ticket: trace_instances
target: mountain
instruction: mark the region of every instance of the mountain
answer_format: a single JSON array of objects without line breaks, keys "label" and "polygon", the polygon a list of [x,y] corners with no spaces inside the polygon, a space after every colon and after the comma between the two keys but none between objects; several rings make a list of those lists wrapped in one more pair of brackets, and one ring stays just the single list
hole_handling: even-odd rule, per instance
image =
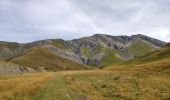
[{"label": "mountain", "polygon": [[119,64],[127,60],[128,60],[141,56],[145,54],[156,50],[162,48],[165,44],[166,43],[156,39],[154,39],[140,34],[131,36],[113,36],[102,34],[96,34],[90,37],[86,37],[69,41],[74,49],[75,50],[76,50],[78,55],[80,55],[83,60],[84,63],[90,65],[102,66],[106,66],[114,64]]},{"label": "mountain", "polygon": [[30,43],[22,43],[4,42],[0,42],[0,60],[17,64],[21,66],[28,67],[36,69],[38,68],[42,68],[50,70],[64,70],[85,69],[89,69],[87,68],[89,67],[85,65],[104,67],[103,66],[115,65],[123,63],[128,60],[130,60],[134,58],[137,58],[145,54],[159,49],[165,46],[165,42],[145,36],[140,34],[131,36],[113,36],[102,34],[95,34],[95,35],[88,37],[81,38],[68,41],[65,41],[61,39],[52,39],[37,41]]}]

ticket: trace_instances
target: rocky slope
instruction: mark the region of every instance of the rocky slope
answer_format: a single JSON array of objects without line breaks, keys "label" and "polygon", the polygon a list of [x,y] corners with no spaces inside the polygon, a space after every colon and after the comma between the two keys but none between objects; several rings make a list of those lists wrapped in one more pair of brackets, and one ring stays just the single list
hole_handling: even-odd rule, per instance
[{"label": "rocky slope", "polygon": [[[55,63],[54,66],[52,63],[57,62],[56,56],[68,61],[77,63],[78,64],[83,64],[95,66],[107,66],[115,64],[119,64],[127,60],[133,59],[133,58],[141,56],[147,53],[158,49],[163,47],[165,44],[165,42],[142,35],[124,36],[113,36],[102,34],[95,34],[95,35],[88,37],[86,37],[69,41],[65,41],[60,39],[53,39],[38,41],[30,43],[21,44],[17,43],[5,42],[0,42],[0,60],[21,64],[20,62],[24,62],[20,59],[20,60],[17,59],[24,57],[22,56],[28,55],[32,52],[38,49],[31,49],[33,48],[37,48],[39,47],[44,49],[49,52],[44,52],[46,53],[50,53],[55,56],[51,59],[44,57],[44,62],[48,61],[51,66],[49,67],[53,67],[58,70],[62,70],[61,67],[62,66],[56,67]],[[37,58],[35,57],[37,56],[32,54],[31,58],[32,57]],[[49,62],[48,60],[52,60],[54,62]],[[64,60],[60,60],[62,64],[62,62]],[[25,62],[28,62],[32,59],[29,59],[30,60]],[[42,54],[41,56],[46,56]],[[23,63],[22,66],[24,66]],[[42,66],[37,66],[40,67]]]},{"label": "rocky slope", "polygon": [[[111,64],[115,64],[123,62],[123,61],[133,59],[134,57],[138,57],[150,52],[158,49],[163,47],[165,44],[165,42],[160,41],[156,39],[151,38],[140,34],[131,36],[113,36],[102,34],[97,34],[90,37],[86,37],[69,41],[74,49],[75,52],[76,50],[77,55],[78,55],[83,59],[84,63],[92,65],[103,66],[105,66]],[[107,63],[109,64],[104,64]],[[104,60],[105,59],[107,60]],[[110,62],[107,62],[108,61]]]}]

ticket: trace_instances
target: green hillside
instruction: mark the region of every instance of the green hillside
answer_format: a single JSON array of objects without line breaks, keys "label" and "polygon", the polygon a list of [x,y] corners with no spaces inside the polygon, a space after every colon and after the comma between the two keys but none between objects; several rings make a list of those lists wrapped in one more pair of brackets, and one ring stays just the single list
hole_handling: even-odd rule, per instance
[{"label": "green hillside", "polygon": [[21,65],[25,67],[31,67],[35,68],[40,67],[44,67],[48,70],[70,70],[87,69],[87,66],[83,65],[80,64],[63,58],[49,51],[48,49],[40,47],[35,47],[37,48],[33,48],[26,54],[15,58],[10,61],[11,62]]},{"label": "green hillside", "polygon": [[89,49],[85,47],[84,47],[80,48],[80,50],[81,54],[87,57],[90,57]]},{"label": "green hillside", "polygon": [[157,49],[155,48],[150,44],[149,44],[144,41],[140,39],[137,39],[133,44],[128,47],[128,51],[132,54],[137,57],[141,56],[145,54],[153,51]]},{"label": "green hillside", "polygon": [[105,66],[115,65],[123,63],[124,61],[117,57],[116,58],[116,54],[118,54],[116,50],[108,49],[106,49],[104,50],[106,54],[105,55],[101,62],[102,65]]},{"label": "green hillside", "polygon": [[152,52],[146,54],[142,56],[136,58],[132,60],[128,61],[125,63],[123,64],[141,64],[150,62],[157,61],[161,60],[168,59],[170,58],[170,46],[167,46],[163,48]]}]

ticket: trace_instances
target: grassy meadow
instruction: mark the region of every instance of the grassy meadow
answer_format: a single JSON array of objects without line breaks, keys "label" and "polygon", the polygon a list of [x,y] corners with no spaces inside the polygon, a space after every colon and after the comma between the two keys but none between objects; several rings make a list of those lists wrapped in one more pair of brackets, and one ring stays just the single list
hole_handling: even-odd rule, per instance
[{"label": "grassy meadow", "polygon": [[161,60],[163,61],[149,63],[140,65],[130,66],[122,67],[124,66],[116,67],[114,66],[106,68],[102,70],[97,70],[75,71],[64,71],[52,73],[40,73],[28,74],[9,76],[0,76],[0,100],[169,100],[170,98],[170,64],[169,60]]}]

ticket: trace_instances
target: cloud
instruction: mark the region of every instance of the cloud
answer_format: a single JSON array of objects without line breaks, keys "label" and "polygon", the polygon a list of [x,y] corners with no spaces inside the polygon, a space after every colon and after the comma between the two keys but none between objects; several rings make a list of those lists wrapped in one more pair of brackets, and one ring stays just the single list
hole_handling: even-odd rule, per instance
[{"label": "cloud", "polygon": [[166,41],[169,42],[170,40],[170,32],[168,30],[168,34],[166,36]]},{"label": "cloud", "polygon": [[80,37],[87,36],[97,33],[104,33],[112,35],[124,35],[141,34],[148,35],[155,38],[160,39],[164,41],[170,41],[166,38],[170,31],[170,1],[168,0],[118,0],[120,1],[114,0],[55,0],[0,0],[0,40],[14,41],[23,42],[28,42],[38,40],[40,39],[55,38],[71,39]]}]

